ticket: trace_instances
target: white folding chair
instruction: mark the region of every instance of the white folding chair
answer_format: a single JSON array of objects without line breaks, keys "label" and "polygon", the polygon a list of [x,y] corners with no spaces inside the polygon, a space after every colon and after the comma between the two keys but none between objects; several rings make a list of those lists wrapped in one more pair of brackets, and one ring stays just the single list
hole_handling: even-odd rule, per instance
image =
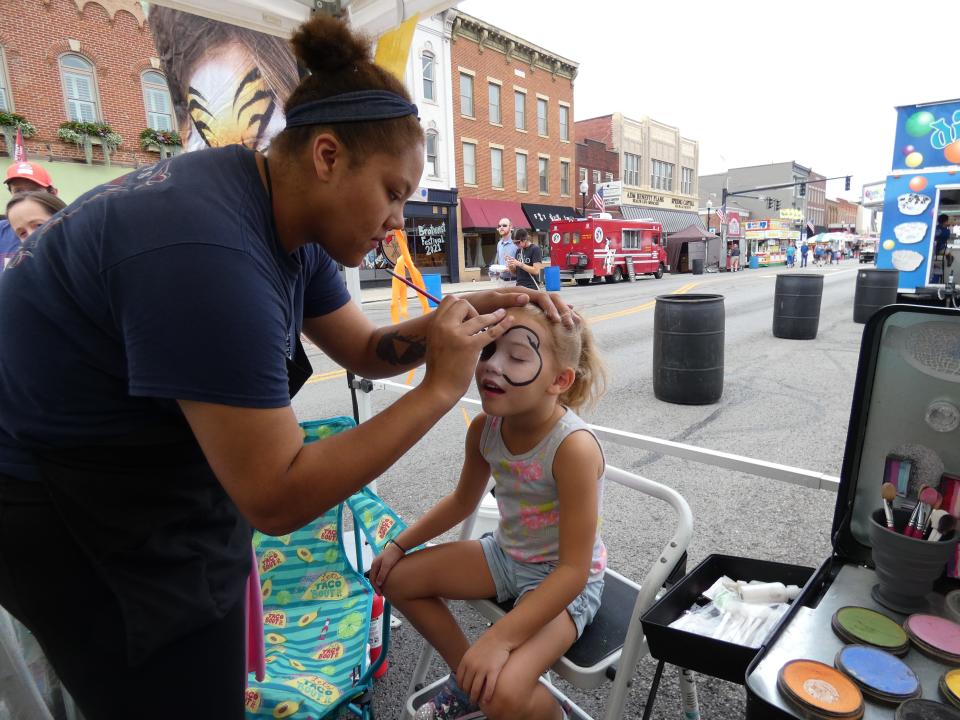
[{"label": "white folding chair", "polygon": [[[629,689],[639,661],[648,651],[640,618],[652,604],[674,569],[681,562],[692,536],[693,518],[689,505],[679,493],[664,485],[608,465],[606,479],[669,504],[676,514],[676,527],[671,538],[649,568],[639,584],[608,568],[605,575],[605,584],[600,611],[581,637],[551,669],[578,689],[593,690],[612,680],[604,715],[605,720],[618,720],[622,717]],[[419,706],[431,699],[443,678],[424,687],[424,681],[433,656],[433,648],[425,644],[409,686],[403,717],[412,718]],[[493,623],[510,610],[509,603],[501,606],[492,599],[469,602],[485,618]],[[590,716],[552,684],[547,675],[542,681],[573,717],[591,720]],[[476,516],[476,511],[461,529],[461,539],[471,538]]]}]

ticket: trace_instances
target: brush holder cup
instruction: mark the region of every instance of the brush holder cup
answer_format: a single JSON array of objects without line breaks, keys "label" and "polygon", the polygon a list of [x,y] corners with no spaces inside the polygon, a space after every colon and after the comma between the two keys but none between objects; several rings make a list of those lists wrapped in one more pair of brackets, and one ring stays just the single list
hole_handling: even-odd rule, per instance
[{"label": "brush holder cup", "polygon": [[927,596],[944,571],[945,566],[955,549],[958,539],[956,533],[936,542],[908,537],[886,527],[882,510],[871,515],[869,531],[874,567],[879,583],[873,587],[872,596],[875,601],[892,610],[905,614],[928,611],[929,607]]}]

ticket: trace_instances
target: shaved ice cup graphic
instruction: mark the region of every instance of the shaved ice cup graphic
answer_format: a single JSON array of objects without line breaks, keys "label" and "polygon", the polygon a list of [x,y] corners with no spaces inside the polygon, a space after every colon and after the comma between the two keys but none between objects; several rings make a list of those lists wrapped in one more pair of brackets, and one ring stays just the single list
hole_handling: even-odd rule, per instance
[{"label": "shaved ice cup graphic", "polygon": [[872,596],[875,601],[892,610],[906,614],[929,610],[928,594],[932,591],[934,584],[943,573],[947,561],[955,550],[958,539],[956,533],[950,539],[934,542],[905,536],[886,527],[882,511],[877,511],[871,515],[869,530],[873,561],[878,582],[872,589]]}]

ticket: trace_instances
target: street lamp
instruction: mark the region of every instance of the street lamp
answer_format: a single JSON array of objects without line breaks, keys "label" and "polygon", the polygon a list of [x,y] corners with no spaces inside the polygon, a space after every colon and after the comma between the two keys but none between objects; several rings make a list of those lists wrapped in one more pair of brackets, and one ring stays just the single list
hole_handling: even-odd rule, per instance
[{"label": "street lamp", "polygon": [[588,191],[589,187],[588,183],[586,179],[581,181],[579,188],[582,199],[582,216],[585,217],[585,203],[586,195]]},{"label": "street lamp", "polygon": [[706,211],[707,209],[706,215],[705,228],[707,232],[710,232],[710,218],[713,205],[712,201],[709,198],[706,203]]}]

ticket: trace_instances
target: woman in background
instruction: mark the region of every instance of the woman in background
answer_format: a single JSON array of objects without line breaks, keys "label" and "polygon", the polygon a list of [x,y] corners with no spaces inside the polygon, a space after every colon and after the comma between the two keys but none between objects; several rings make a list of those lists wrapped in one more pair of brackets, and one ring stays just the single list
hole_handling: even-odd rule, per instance
[{"label": "woman in background", "polygon": [[11,227],[21,243],[55,214],[66,207],[66,203],[55,195],[45,190],[23,192],[15,195],[7,203],[6,210],[7,218],[10,223]]}]

